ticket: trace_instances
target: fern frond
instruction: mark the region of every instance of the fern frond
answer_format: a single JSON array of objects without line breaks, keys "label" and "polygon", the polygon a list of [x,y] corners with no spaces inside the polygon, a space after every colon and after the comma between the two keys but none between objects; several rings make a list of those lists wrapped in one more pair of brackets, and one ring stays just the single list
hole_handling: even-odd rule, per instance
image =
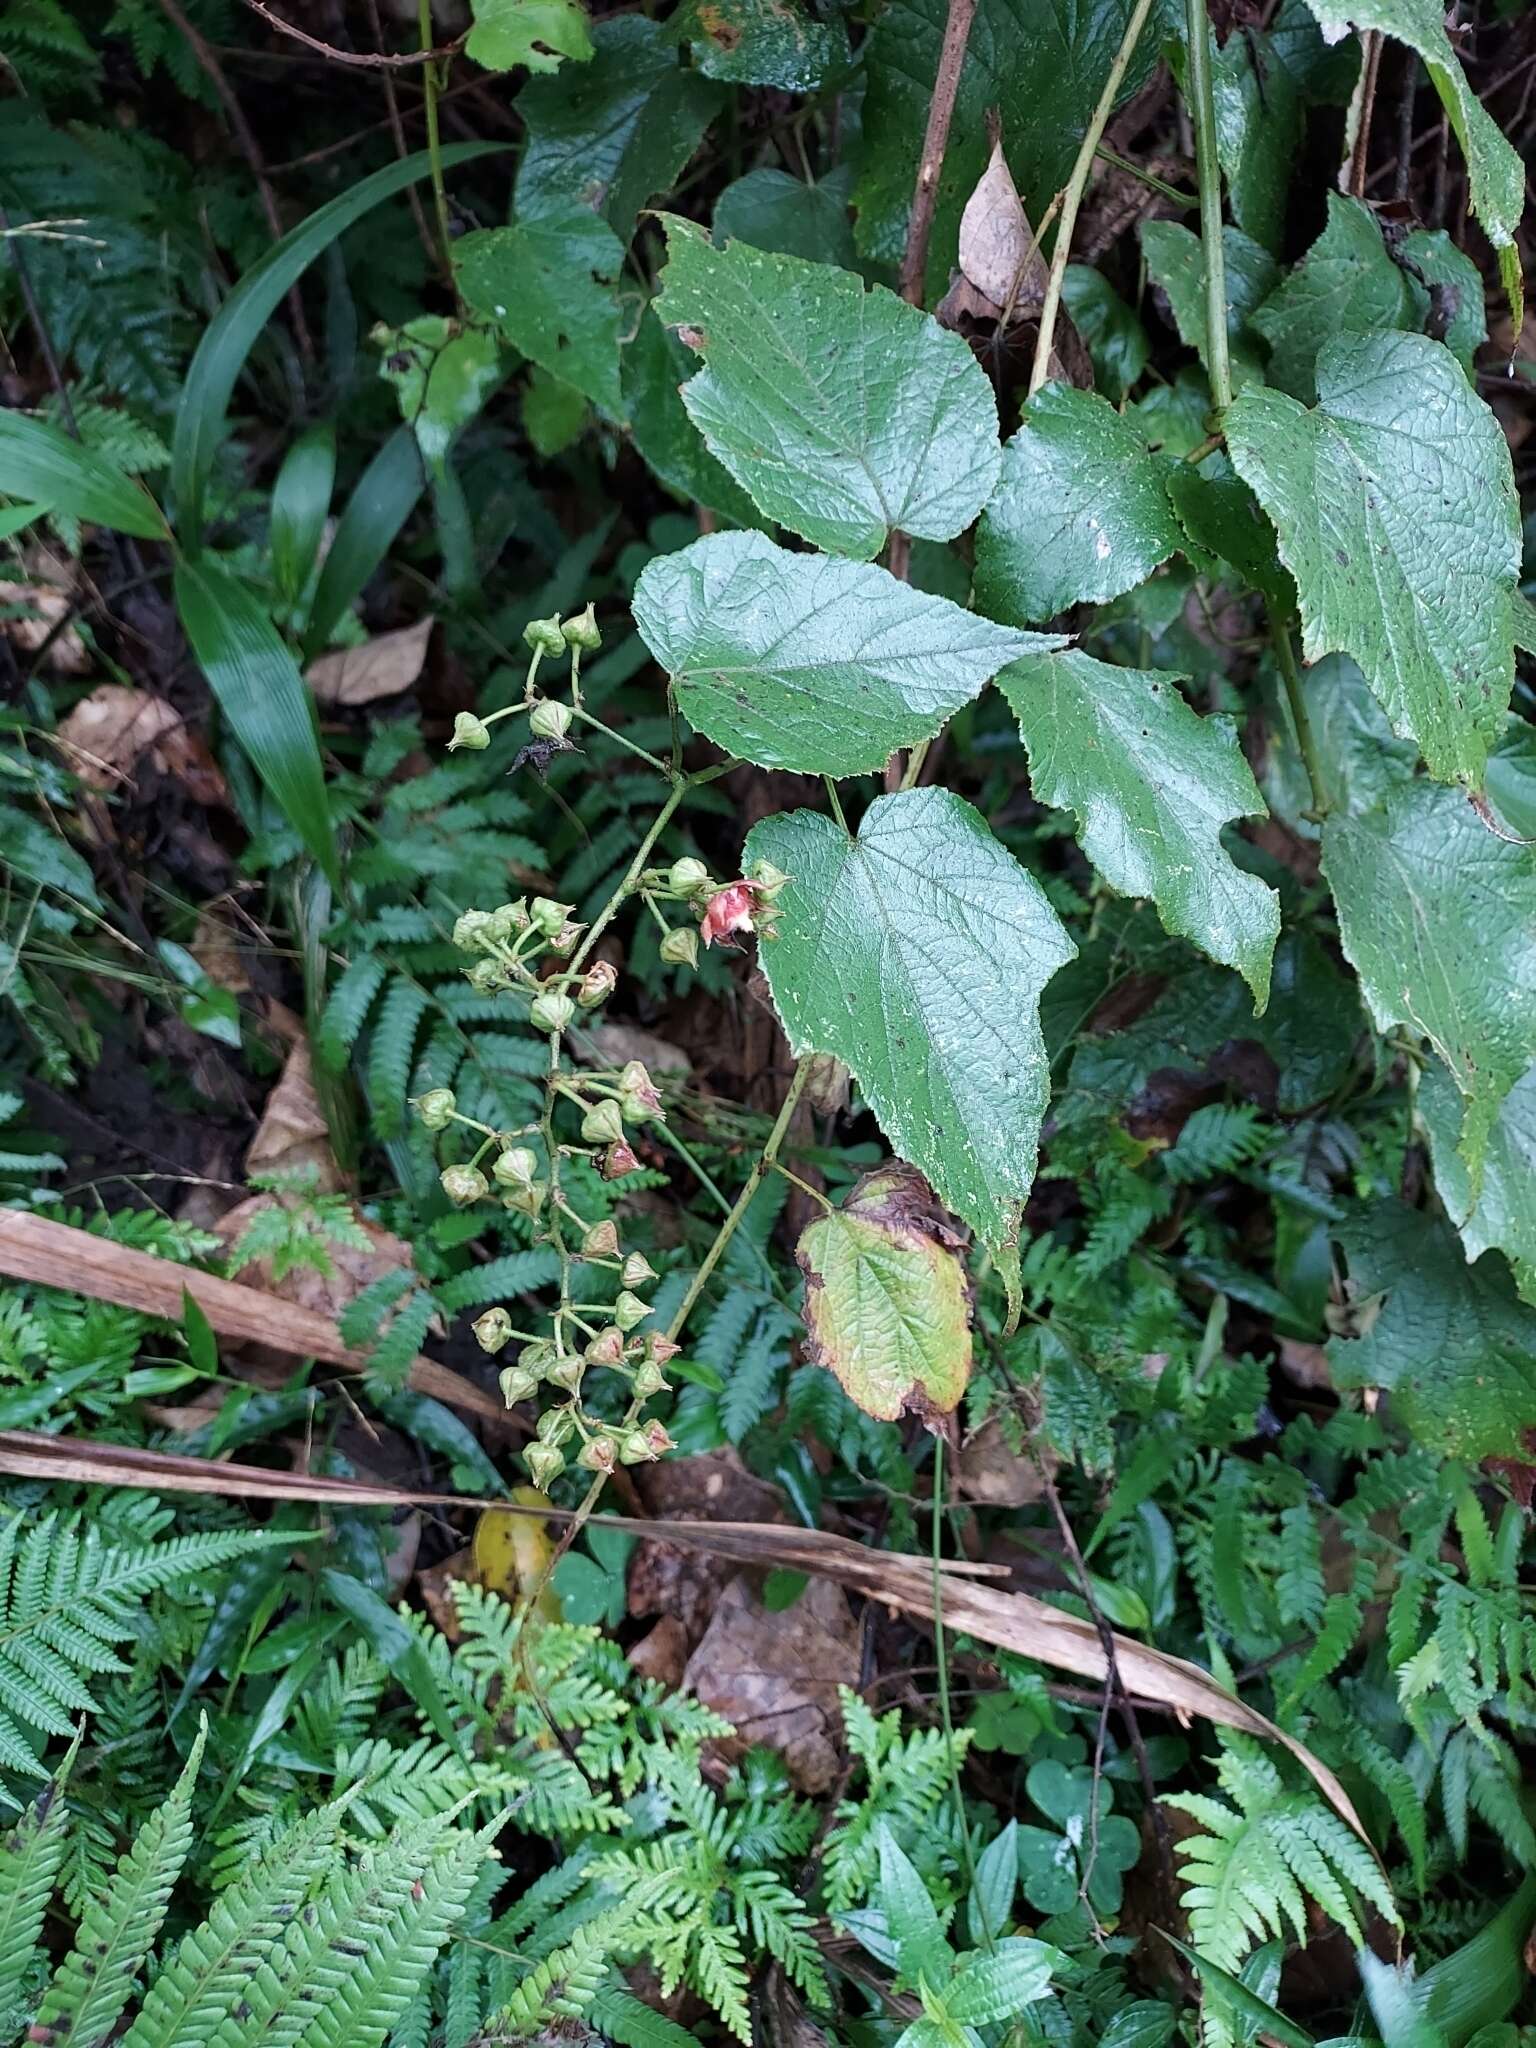
[{"label": "fern frond", "polygon": [[40,2005],[36,2026],[41,2039],[68,2038],[84,2043],[106,2040],[126,2006],[164,1920],[171,1893],[192,1841],[191,1796],[207,1737],[207,1721],[203,1719],[186,1764],[169,1796],[138,1832],[118,1864],[107,1897],[90,1903],[81,1920],[73,1949],[59,1966]]},{"label": "fern frond", "polygon": [[521,2038],[539,2031],[551,2018],[580,2018],[597,1995],[633,1917],[633,1908],[627,1901],[579,1927],[570,1942],[538,1963],[485,2028],[487,2039]]},{"label": "fern frond", "polygon": [[363,952],[354,956],[329,993],[316,1040],[316,1050],[323,1064],[335,1070],[343,1069],[388,971],[386,960],[377,953]]},{"label": "fern frond", "polygon": [[19,1516],[0,1526],[0,1763],[38,1778],[46,1775],[27,1731],[66,1736],[73,1732],[73,1716],[98,1709],[83,1676],[127,1669],[115,1650],[132,1633],[139,1599],[250,1552],[275,1544],[293,1545],[293,1533],[267,1531],[193,1534],[135,1548],[105,1545],[93,1526],[83,1536],[51,1514],[20,1538]]},{"label": "fern frond", "polygon": [[57,1775],[0,1840],[0,2039],[20,2031],[22,1990],[41,1960],[39,1944],[47,1905],[56,1884],[67,1841],[67,1809],[62,1795],[80,1743],[78,1735]]}]

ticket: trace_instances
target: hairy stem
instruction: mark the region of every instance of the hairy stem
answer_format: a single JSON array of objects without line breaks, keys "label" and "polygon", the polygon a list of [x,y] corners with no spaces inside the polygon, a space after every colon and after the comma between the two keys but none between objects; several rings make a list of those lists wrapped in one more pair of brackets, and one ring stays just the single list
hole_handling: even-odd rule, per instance
[{"label": "hairy stem", "polygon": [[1288,622],[1271,608],[1270,615],[1271,637],[1302,759],[1308,777],[1314,818],[1321,820],[1331,808],[1326,776],[1305,700],[1305,694]]},{"label": "hairy stem", "polygon": [[1040,321],[1028,392],[1032,398],[1047,380],[1054,336],[1076,220],[1104,131],[1154,0],[1137,0],[1078,152],[1064,194]]},{"label": "hairy stem", "polygon": [[1212,38],[1205,0],[1186,0],[1188,66],[1186,95],[1195,131],[1197,176],[1205,283],[1208,370],[1216,413],[1223,414],[1232,402],[1222,231],[1221,175],[1217,149],[1212,80]]}]

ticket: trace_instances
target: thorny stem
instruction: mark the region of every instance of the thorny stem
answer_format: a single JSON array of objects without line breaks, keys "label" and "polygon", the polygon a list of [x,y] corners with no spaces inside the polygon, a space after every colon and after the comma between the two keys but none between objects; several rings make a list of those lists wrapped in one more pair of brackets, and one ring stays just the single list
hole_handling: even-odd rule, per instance
[{"label": "thorny stem", "polygon": [[433,51],[433,27],[431,15],[431,0],[418,0],[418,16],[421,50],[425,58],[422,70],[427,143],[442,261],[448,274],[452,276],[452,237],[442,159],[438,106],[441,79]]},{"label": "thorny stem", "polygon": [[1032,398],[1047,380],[1055,330],[1076,220],[1098,148],[1122,82],[1154,0],[1137,0],[1078,152],[1065,190],[1041,315],[1028,392]]},{"label": "thorny stem", "polygon": [[1187,44],[1187,98],[1195,132],[1197,176],[1205,282],[1207,361],[1215,411],[1223,415],[1232,402],[1222,230],[1221,172],[1218,158],[1212,78],[1212,42],[1206,0],[1186,0]]},{"label": "thorny stem", "polygon": [[1305,694],[1288,622],[1271,609],[1270,620],[1272,641],[1303,763],[1308,777],[1314,816],[1320,821],[1330,809],[1327,781],[1305,699]]}]

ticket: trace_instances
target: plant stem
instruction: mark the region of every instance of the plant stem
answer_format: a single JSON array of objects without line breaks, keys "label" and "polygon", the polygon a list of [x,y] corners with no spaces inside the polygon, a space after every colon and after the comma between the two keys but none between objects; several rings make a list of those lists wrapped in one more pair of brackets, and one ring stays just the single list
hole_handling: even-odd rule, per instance
[{"label": "plant stem", "polygon": [[1047,380],[1055,328],[1076,220],[1098,148],[1127,69],[1152,6],[1152,0],[1137,0],[1078,152],[1063,197],[1061,213],[1041,315],[1028,393],[1031,398]]},{"label": "plant stem", "polygon": [[977,0],[949,0],[944,34],[929,109],[898,285],[900,295],[915,307],[923,302],[928,250],[937,200],[937,187],[942,168]]},{"label": "plant stem", "polygon": [[1223,414],[1232,402],[1222,230],[1221,172],[1217,150],[1212,79],[1212,43],[1206,0],[1186,0],[1188,59],[1187,98],[1194,127],[1205,286],[1208,369],[1216,413]]},{"label": "plant stem", "polygon": [[[942,1435],[935,1434],[932,1486],[931,1557],[936,1662],[942,1725],[950,1757],[951,1781],[967,1883],[968,1898],[976,1899],[977,1879],[958,1763],[955,1757],[946,1630],[943,1615],[942,1545],[945,1441]],[[983,1945],[990,1951],[994,1944],[989,1920],[982,1918]]]},{"label": "plant stem", "polygon": [[589,929],[570,962],[569,972],[574,974],[580,969],[598,939],[636,886],[653,849],[690,787],[690,782],[685,779],[676,783],[640,844],[624,877]]},{"label": "plant stem", "polygon": [[1270,620],[1272,641],[1301,755],[1310,786],[1313,814],[1320,821],[1331,808],[1326,779],[1314,731],[1306,705],[1304,690],[1288,622],[1271,609]]},{"label": "plant stem", "polygon": [[[451,228],[443,169],[438,112],[438,100],[441,81],[435,59],[428,59],[422,69],[427,143],[442,262],[449,277],[453,276]],[[427,53],[433,50],[433,28],[431,16],[431,0],[418,0],[418,17],[421,51]]]}]

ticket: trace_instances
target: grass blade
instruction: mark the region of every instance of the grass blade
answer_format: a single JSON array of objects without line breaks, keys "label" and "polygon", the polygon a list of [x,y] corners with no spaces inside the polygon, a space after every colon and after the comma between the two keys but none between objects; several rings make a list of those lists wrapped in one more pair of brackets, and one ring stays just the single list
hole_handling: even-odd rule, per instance
[{"label": "grass blade", "polygon": [[301,840],[333,883],[339,885],[339,864],[327,797],[313,702],[294,659],[263,607],[221,563],[207,558],[199,563],[180,562],[175,575],[176,604],[189,642],[232,731]]},{"label": "grass blade", "polygon": [[87,448],[50,423],[13,410],[0,410],[0,493],[141,538],[166,539],[166,521],[153,499],[110,461]]},{"label": "grass blade", "polygon": [[424,489],[425,473],[413,428],[402,423],[378,451],[358,481],[338,523],[316,589],[303,642],[306,659],[324,647],[341,618],[375,572]]},{"label": "grass blade", "polygon": [[309,584],[331,502],[336,464],[336,432],[334,422],[326,421],[314,425],[295,442],[285,458],[274,485],[270,519],[270,546],[274,575],[280,595],[287,605],[297,604]]},{"label": "grass blade", "polygon": [[[287,234],[243,276],[207,328],[190,365],[178,406],[173,439],[171,475],[179,540],[190,554],[200,546],[207,483],[222,436],[228,403],[241,370],[274,309],[312,261],[339,235],[374,207],[428,174],[432,162],[427,152],[419,152],[373,174],[323,206]],[[446,168],[500,150],[500,143],[455,145],[440,152]]]}]

